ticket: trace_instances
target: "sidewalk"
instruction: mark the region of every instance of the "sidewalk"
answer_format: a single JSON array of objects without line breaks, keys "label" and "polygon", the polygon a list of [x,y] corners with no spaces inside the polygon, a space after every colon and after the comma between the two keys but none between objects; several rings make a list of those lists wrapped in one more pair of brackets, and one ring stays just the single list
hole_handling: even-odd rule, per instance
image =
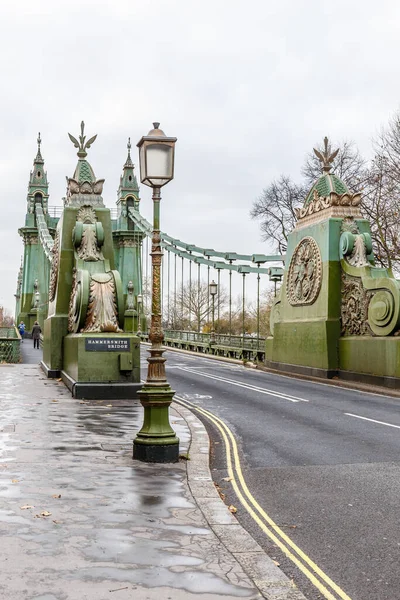
[{"label": "sidewalk", "polygon": [[132,460],[132,440],[141,423],[142,409],[137,401],[75,401],[61,382],[46,379],[36,364],[18,365],[0,365],[1,390],[0,461],[0,597],[9,600],[190,600],[199,597],[203,600],[246,598],[250,600],[261,598],[292,600],[303,598],[248,534],[244,531],[219,498],[211,479],[208,467],[208,437],[202,424],[187,409],[171,410],[172,422],[181,440],[181,454],[190,453],[190,460],[171,465],[149,465]]}]

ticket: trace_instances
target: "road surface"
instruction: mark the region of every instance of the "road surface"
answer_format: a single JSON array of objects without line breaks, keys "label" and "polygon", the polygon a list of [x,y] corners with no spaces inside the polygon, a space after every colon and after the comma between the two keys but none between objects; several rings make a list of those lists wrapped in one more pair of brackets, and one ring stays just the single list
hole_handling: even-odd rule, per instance
[{"label": "road surface", "polygon": [[[225,502],[237,508],[236,516],[310,600],[322,598],[348,600],[400,600],[400,516],[400,399],[377,395],[253,370],[231,363],[171,351],[166,353],[168,378],[178,400],[202,411],[198,415],[208,427],[212,441],[211,466],[214,480],[225,497]],[[142,365],[144,369],[146,352],[142,352]],[[237,461],[233,454],[237,443]]]}]

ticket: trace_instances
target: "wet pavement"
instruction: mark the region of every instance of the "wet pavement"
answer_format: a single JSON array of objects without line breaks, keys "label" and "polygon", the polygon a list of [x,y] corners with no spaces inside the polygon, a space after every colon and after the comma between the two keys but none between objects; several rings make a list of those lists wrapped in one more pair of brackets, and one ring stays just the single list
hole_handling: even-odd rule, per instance
[{"label": "wet pavement", "polygon": [[42,348],[37,349],[33,347],[33,340],[31,339],[25,338],[20,346],[21,350],[21,362],[25,364],[39,364],[42,359]]},{"label": "wet pavement", "polygon": [[[36,364],[0,365],[1,394],[0,455],[0,597],[9,600],[103,600],[107,599],[166,600],[214,599],[299,598],[286,590],[283,596],[282,580],[277,583],[276,594],[260,594],[264,580],[257,587],[245,573],[237,558],[242,550],[254,558],[265,556],[222,503],[212,484],[208,469],[208,437],[202,425],[186,410],[172,411],[172,422],[181,440],[181,454],[191,452],[191,460],[171,465],[149,465],[132,460],[132,440],[141,423],[142,411],[139,402],[117,401],[82,401],[72,399],[62,382],[46,379]],[[271,571],[268,585],[272,586],[278,572]],[[236,539],[234,546],[229,549],[229,540]],[[268,574],[269,562],[262,572]]]}]

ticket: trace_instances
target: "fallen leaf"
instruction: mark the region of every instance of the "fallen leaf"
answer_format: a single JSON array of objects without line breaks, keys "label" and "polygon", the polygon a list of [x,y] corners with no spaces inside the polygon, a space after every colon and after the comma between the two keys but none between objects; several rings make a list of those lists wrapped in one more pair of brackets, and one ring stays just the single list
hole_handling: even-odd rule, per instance
[{"label": "fallen leaf", "polygon": [[40,516],[46,517],[51,516],[52,513],[48,511],[42,511],[40,514]]},{"label": "fallen leaf", "polygon": [[21,510],[30,509],[34,508],[34,506],[30,505],[25,505],[20,507]]},{"label": "fallen leaf", "polygon": [[58,520],[53,520],[53,523],[57,524],[61,524],[63,522]]},{"label": "fallen leaf", "polygon": [[53,398],[52,402],[55,403],[59,402],[57,401],[59,400],[54,400]]},{"label": "fallen leaf", "polygon": [[230,505],[228,508],[231,513],[235,514],[237,512],[237,508],[233,505]]},{"label": "fallen leaf", "polygon": [[105,406],[107,407],[111,407],[114,405],[110,404],[108,405]]},{"label": "fallen leaf", "polygon": [[185,460],[189,461],[190,459],[188,455],[186,454],[180,454],[179,457],[179,459]]},{"label": "fallen leaf", "polygon": [[62,378],[58,378],[57,381],[60,382],[62,381]]},{"label": "fallen leaf", "polygon": [[12,483],[17,483],[20,481],[17,479],[12,479]]},{"label": "fallen leaf", "polygon": [[59,499],[57,498],[61,498],[61,494],[55,494],[51,496],[53,497],[51,498]]},{"label": "fallen leaf", "polygon": [[220,492],[219,493],[219,494],[222,500],[226,499],[224,498],[226,497],[224,493]]},{"label": "fallen leaf", "polygon": [[231,477],[226,477],[221,480],[228,482],[229,482],[233,480],[233,478]]}]

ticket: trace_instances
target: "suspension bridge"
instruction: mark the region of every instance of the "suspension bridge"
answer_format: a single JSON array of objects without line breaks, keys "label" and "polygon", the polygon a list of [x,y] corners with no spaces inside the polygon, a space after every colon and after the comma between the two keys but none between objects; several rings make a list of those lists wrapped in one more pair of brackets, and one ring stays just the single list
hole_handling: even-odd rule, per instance
[{"label": "suspension bridge", "polygon": [[[85,155],[96,137],[87,140],[82,122],[79,140],[68,134],[78,150],[78,163],[73,176],[68,179],[67,195],[62,206],[49,206],[49,191],[39,135],[37,152],[29,179],[25,225],[18,230],[25,244],[16,291],[16,320],[25,322],[28,330],[38,321],[49,341],[44,357],[48,376],[57,376],[69,369],[71,382],[77,377],[76,357],[81,352],[89,365],[82,375],[89,384],[104,376],[98,357],[88,358],[92,342],[78,338],[80,334],[125,334],[125,350],[131,354],[114,360],[114,375],[107,375],[109,381],[138,383],[138,341],[148,339],[151,314],[162,315],[165,345],[197,352],[260,362],[276,369],[324,377],[362,378],[394,387],[400,386],[400,363],[398,356],[400,321],[400,284],[390,270],[375,266],[369,223],[360,212],[361,193],[351,193],[346,186],[331,170],[335,155],[325,137],[325,152],[316,151],[323,172],[296,213],[297,224],[289,235],[287,255],[243,254],[205,248],[185,242],[154,228],[141,213],[139,189],[128,141],[128,154],[122,169],[115,207],[107,209],[101,196],[104,180],[97,180]],[[160,306],[151,303],[150,288],[151,258],[155,253],[160,261]],[[264,297],[265,288],[273,289],[273,297],[267,307]],[[122,347],[116,338],[112,351]],[[167,144],[175,143],[175,138],[164,138]]]},{"label": "suspension bridge", "polygon": [[[246,255],[204,248],[183,242],[161,231],[161,245],[163,249],[162,290],[163,325],[165,330],[165,345],[233,358],[263,361],[265,357],[265,339],[268,329],[266,307],[261,298],[271,281],[275,288],[282,278],[285,256],[257,254]],[[117,206],[110,209],[115,266],[120,273],[124,299],[129,314],[124,330],[138,334],[141,339],[147,340],[151,314],[150,279],[150,250],[152,226],[140,212],[139,188],[131,159],[129,142],[127,159],[124,164],[116,201]],[[30,178],[25,226],[19,229],[25,248],[18,279],[16,297],[16,320],[25,322],[29,331],[37,319],[43,330],[48,313],[51,268],[55,257],[54,240],[58,224],[63,214],[64,206],[48,205],[49,191],[40,148],[41,140],[39,136],[38,148]],[[217,284],[216,299],[209,292],[209,286],[214,279]],[[212,306],[215,302],[215,323],[212,327]]]}]

